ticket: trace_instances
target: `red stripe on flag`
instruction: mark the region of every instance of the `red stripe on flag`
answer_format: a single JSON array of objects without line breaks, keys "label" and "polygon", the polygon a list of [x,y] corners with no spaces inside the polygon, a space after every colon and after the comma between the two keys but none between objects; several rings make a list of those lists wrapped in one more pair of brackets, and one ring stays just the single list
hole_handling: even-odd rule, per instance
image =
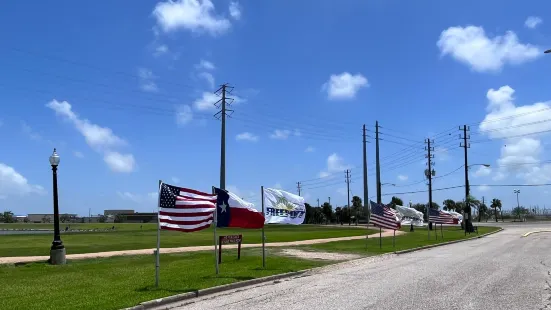
[{"label": "red stripe on flag", "polygon": [[160,210],[159,215],[170,216],[188,217],[197,216],[206,216],[211,215],[213,214],[212,210],[211,212],[201,212],[189,213],[185,213],[169,212],[161,211]]},{"label": "red stripe on flag", "polygon": [[195,225],[205,223],[213,220],[213,216],[208,218],[204,220],[194,221],[180,221],[168,219],[159,219],[160,222],[164,223],[180,225]]},{"label": "red stripe on flag", "polygon": [[193,232],[202,230],[207,228],[211,225],[209,224],[207,225],[206,225],[191,229],[187,229],[171,227],[161,226],[161,230],[167,230],[183,232]]}]

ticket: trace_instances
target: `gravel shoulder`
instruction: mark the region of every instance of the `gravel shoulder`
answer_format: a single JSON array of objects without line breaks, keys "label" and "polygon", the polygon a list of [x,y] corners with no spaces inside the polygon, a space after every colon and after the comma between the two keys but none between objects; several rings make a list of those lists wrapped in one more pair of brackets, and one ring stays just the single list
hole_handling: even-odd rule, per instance
[{"label": "gravel shoulder", "polygon": [[[72,254],[67,255],[68,260],[100,258],[118,256],[141,255],[146,255],[153,254],[154,248],[147,249],[101,252],[94,253]],[[280,242],[266,243],[266,247],[285,247],[316,244],[340,241],[365,239],[366,236],[349,236],[351,237],[345,237],[321,239],[316,239],[287,242]],[[16,257],[0,257],[0,264],[7,264],[24,263],[44,261],[48,260],[50,256],[20,256]],[[212,250],[214,246],[197,246],[189,247],[167,248],[161,248],[160,250],[161,254],[166,253],[172,253],[191,252]],[[242,244],[242,248],[248,248],[261,247],[263,244]],[[393,236],[393,230],[383,230],[382,235],[384,237]],[[237,245],[224,245],[224,249],[232,249],[237,248]],[[379,237],[378,233],[367,236],[368,237]],[[396,231],[397,236],[405,233],[401,231]]]}]

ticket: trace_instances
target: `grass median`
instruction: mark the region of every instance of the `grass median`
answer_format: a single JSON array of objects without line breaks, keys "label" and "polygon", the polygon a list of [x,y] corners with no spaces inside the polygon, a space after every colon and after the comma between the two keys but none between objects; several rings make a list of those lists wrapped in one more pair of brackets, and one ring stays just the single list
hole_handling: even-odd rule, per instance
[{"label": "grass median", "polygon": [[[414,232],[409,232],[409,227],[401,229],[406,233],[395,237],[395,245],[393,247],[393,237],[383,237],[381,241],[378,237],[360,240],[353,240],[312,245],[301,247],[306,250],[349,253],[364,255],[375,255],[414,248],[451,241],[476,237],[476,233],[467,234],[457,226],[449,227],[443,227],[442,232],[439,227],[436,231],[430,231],[430,237],[428,237],[427,227],[422,228],[416,227]],[[501,229],[498,227],[489,227],[478,226],[478,235],[480,235]]]},{"label": "grass median", "polygon": [[[88,260],[74,260],[63,266],[52,266],[42,263],[35,263],[18,266],[0,265],[0,280],[5,284],[0,291],[0,309],[118,309],[135,305],[141,302],[158,298],[215,286],[271,275],[302,270],[334,263],[334,261],[308,260],[300,258],[284,256],[279,249],[267,248],[267,269],[261,269],[261,248],[243,249],[241,260],[236,259],[236,250],[224,250],[219,276],[214,273],[214,256],[212,251],[204,252],[169,254],[161,254],[160,288],[154,288],[155,271],[153,255],[127,256]],[[464,232],[456,227],[448,227],[443,230],[444,240],[439,229],[437,232],[439,240],[435,239],[433,230],[428,241],[426,229],[416,228],[414,233],[403,229],[406,233],[396,237],[396,247],[392,248],[392,237],[383,237],[382,248],[379,248],[379,238],[369,238],[366,251],[366,240],[341,241],[307,246],[293,247],[309,251],[352,253],[369,256],[449,241],[476,237],[476,233],[464,236]],[[499,227],[479,227],[479,234],[495,231]]]},{"label": "grass median", "polygon": [[0,266],[0,278],[4,284],[0,292],[0,309],[118,309],[136,305],[141,302],[158,298],[215,286],[277,274],[302,270],[327,264],[331,262],[312,261],[271,255],[268,249],[267,268],[261,269],[261,249],[245,249],[239,261],[235,250],[225,250],[219,276],[215,275],[213,252],[205,252],[170,254],[161,255],[160,282],[159,288],[154,288],[155,276],[154,255],[144,256],[120,257],[101,259],[71,261],[65,266],[51,266],[40,262],[16,267],[12,265]]},{"label": "grass median", "polygon": [[[144,224],[141,230],[139,224],[107,224],[109,227],[115,226],[115,230],[109,231],[62,233],[61,238],[66,248],[67,254],[91,253],[98,252],[156,248],[157,233],[155,224]],[[266,242],[282,242],[354,236],[361,236],[367,233],[375,233],[374,229],[369,231],[363,228],[344,226],[302,225],[298,226],[292,225],[269,225],[265,227]],[[19,234],[17,235],[1,235],[2,241],[0,245],[0,257],[19,256],[32,256],[49,255],[49,249],[53,236],[49,234]],[[209,246],[213,244],[213,232],[211,228],[202,231],[186,234],[170,231],[161,231],[161,247]],[[217,230],[218,235],[243,234],[243,243],[261,243],[261,230],[231,229],[225,228]],[[101,227],[106,224],[79,224],[79,229],[89,229]]]}]

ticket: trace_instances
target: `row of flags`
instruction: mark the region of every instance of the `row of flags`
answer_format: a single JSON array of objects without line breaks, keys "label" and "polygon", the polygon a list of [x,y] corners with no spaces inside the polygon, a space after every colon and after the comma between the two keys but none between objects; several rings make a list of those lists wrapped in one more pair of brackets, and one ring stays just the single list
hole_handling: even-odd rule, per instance
[{"label": "row of flags", "polygon": [[159,225],[162,230],[174,230],[184,232],[195,232],[210,227],[216,216],[216,227],[229,227],[251,229],[258,229],[263,228],[265,223],[293,224],[298,225],[303,223],[305,216],[305,206],[303,197],[277,189],[262,188],[263,204],[267,209],[263,212],[256,210],[253,204],[242,199],[230,191],[213,187],[213,193],[211,194],[191,189],[178,187],[161,182],[159,200]]}]

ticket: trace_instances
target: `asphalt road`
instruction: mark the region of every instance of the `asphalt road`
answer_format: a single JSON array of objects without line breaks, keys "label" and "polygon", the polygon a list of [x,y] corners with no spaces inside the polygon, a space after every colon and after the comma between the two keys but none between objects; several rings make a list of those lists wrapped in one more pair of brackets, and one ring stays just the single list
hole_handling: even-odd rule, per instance
[{"label": "asphalt road", "polygon": [[551,309],[551,233],[534,234],[527,237],[520,236],[529,231],[551,228],[551,223],[527,223],[509,224],[498,223],[506,229],[499,233],[483,238],[406,254],[363,259],[326,267],[301,277],[269,283],[201,298],[173,305],[177,309],[219,309],[232,310],[253,309],[257,310],[272,309],[283,310],[306,309],[320,310],[329,309],[439,309],[497,309],[502,310]]}]

